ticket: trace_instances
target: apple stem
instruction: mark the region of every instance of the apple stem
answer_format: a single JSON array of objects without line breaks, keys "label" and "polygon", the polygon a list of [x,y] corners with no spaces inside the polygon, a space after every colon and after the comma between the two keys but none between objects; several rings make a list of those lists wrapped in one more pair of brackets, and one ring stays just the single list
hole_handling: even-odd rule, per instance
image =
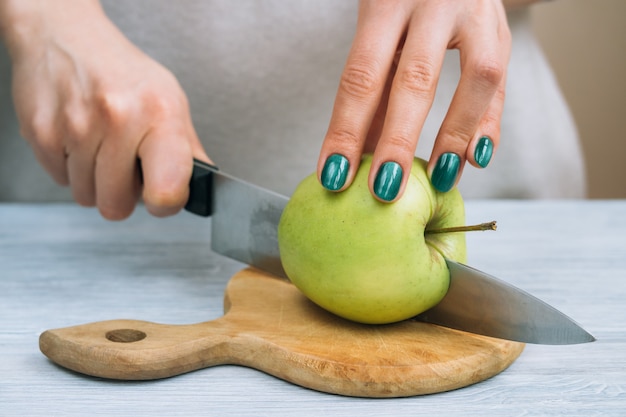
[{"label": "apple stem", "polygon": [[425,234],[451,233],[459,232],[478,231],[497,230],[497,225],[496,221],[490,221],[492,222],[482,223],[477,225],[467,226],[462,226],[433,229],[425,230]]}]

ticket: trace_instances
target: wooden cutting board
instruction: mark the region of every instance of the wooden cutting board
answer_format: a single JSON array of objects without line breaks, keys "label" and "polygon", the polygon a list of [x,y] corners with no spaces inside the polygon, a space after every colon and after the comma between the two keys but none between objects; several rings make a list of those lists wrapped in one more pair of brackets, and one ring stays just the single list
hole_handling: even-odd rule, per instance
[{"label": "wooden cutting board", "polygon": [[463,387],[491,377],[506,369],[522,352],[524,344],[481,336],[414,321],[406,321],[389,325],[363,325],[344,320],[325,311],[306,299],[291,283],[273,277],[255,269],[249,268],[241,271],[231,278],[225,293],[225,316],[215,320],[191,325],[167,325],[135,320],[113,320],[45,331],[40,337],[40,349],[51,360],[64,367],[92,376],[128,380],[144,380],[168,377],[216,365],[233,364],[251,367],[307,388],[341,395],[367,397],[398,397],[435,393]]}]

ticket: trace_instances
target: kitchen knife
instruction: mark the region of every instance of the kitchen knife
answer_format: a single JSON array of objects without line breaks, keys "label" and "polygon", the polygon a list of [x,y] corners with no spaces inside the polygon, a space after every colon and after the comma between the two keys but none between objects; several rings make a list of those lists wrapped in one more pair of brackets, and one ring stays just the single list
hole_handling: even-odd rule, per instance
[{"label": "kitchen knife", "polygon": [[[468,266],[446,259],[450,274],[450,284],[447,294],[439,304],[414,319],[477,334],[526,343],[559,345],[591,342],[596,339],[570,318],[539,299],[503,281]],[[278,277],[287,279],[280,260],[277,235],[277,227],[288,198],[231,176],[204,162],[194,160],[194,166],[190,187],[190,196],[185,210],[203,216],[212,216],[211,233],[211,249],[218,253],[268,272]]]}]

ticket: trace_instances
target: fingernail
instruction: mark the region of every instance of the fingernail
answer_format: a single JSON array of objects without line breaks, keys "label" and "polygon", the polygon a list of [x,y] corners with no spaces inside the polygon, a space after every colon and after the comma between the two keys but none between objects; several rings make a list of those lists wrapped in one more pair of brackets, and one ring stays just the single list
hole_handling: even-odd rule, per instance
[{"label": "fingernail", "polygon": [[384,162],[379,169],[374,182],[374,192],[379,198],[385,201],[392,201],[397,195],[399,191],[402,179],[403,172],[401,166],[395,162]]},{"label": "fingernail", "polygon": [[346,181],[349,169],[349,163],[346,157],[339,154],[331,154],[326,161],[321,176],[321,184],[327,189],[331,191],[336,191],[342,188]]},{"label": "fingernail", "polygon": [[431,182],[435,189],[441,192],[447,192],[454,186],[460,167],[460,158],[457,154],[451,153],[444,153],[439,157],[431,176]]},{"label": "fingernail", "polygon": [[493,154],[493,143],[491,139],[486,136],[482,136],[478,141],[474,153],[474,158],[476,162],[480,167],[485,168],[489,163]]}]

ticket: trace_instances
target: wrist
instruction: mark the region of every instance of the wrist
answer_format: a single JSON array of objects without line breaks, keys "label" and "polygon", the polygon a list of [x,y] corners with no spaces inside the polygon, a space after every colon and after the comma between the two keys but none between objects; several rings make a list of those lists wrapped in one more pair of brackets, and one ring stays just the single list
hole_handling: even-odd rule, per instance
[{"label": "wrist", "polygon": [[105,15],[98,0],[56,0],[52,1],[40,0],[0,0],[0,34],[10,54],[13,58],[24,49],[28,49],[30,45],[35,44],[52,36],[56,28],[63,28],[76,22],[88,19],[95,14]]},{"label": "wrist", "polygon": [[34,37],[33,31],[35,27],[40,27],[42,14],[38,2],[33,1],[7,0],[0,0],[0,35],[12,56],[15,49],[27,39]]}]

